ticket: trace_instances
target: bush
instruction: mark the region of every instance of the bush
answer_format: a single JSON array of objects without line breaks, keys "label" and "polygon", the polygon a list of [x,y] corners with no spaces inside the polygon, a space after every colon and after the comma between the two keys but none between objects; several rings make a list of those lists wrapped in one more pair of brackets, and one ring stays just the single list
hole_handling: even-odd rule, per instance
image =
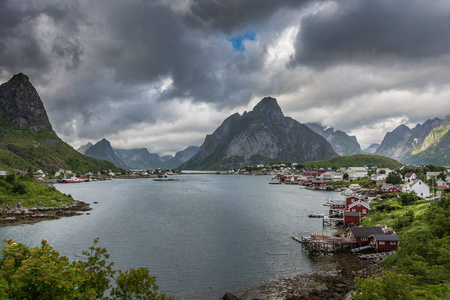
[{"label": "bush", "polygon": [[[83,251],[87,261],[74,261],[70,263],[67,257],[59,255],[44,239],[39,247],[29,248],[23,244],[17,243],[12,240],[4,240],[7,244],[2,250],[0,262],[0,299],[110,299],[104,296],[105,292],[110,290],[110,296],[117,299],[142,299],[157,300],[172,299],[172,297],[167,297],[164,293],[158,294],[158,287],[155,283],[156,278],[149,275],[148,269],[142,268],[136,270],[132,269],[123,273],[119,271],[119,275],[115,278],[116,271],[112,269],[113,263],[107,263],[109,256],[104,248],[96,247],[98,240],[97,238],[87,252]],[[113,278],[117,284],[109,284]]]},{"label": "bush", "polygon": [[15,182],[12,189],[13,193],[21,195],[23,195],[27,193],[26,185],[20,182]]}]

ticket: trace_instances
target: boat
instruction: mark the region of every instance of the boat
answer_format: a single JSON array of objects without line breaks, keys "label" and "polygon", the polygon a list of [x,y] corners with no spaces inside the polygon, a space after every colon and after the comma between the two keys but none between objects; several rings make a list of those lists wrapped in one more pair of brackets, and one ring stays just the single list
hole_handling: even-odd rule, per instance
[{"label": "boat", "polygon": [[281,182],[277,177],[273,177],[269,182],[269,184],[281,184]]},{"label": "boat", "polygon": [[325,216],[325,214],[321,213],[311,213],[313,214],[309,214],[308,217],[313,218],[324,218]]},{"label": "boat", "polygon": [[62,181],[64,183],[78,183],[83,182],[77,177],[74,176],[70,178],[63,178]]}]

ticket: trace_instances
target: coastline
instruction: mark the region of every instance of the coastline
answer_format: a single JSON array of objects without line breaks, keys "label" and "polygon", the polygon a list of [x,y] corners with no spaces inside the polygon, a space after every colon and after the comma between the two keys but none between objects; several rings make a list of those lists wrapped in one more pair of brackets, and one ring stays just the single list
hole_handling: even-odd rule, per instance
[{"label": "coastline", "polygon": [[337,253],[333,254],[321,255],[313,258],[318,264],[320,271],[312,274],[301,274],[288,278],[279,278],[265,284],[253,287],[236,293],[236,299],[287,299],[291,300],[298,299],[350,299],[351,292],[355,290],[354,277],[367,278],[382,272],[382,266],[383,258],[370,259],[361,259],[357,255],[349,253]]},{"label": "coastline", "polygon": [[5,210],[0,213],[0,227],[7,226],[12,226],[24,224],[28,224],[35,223],[40,221],[49,220],[59,219],[62,217],[67,217],[79,215],[86,211],[92,210],[89,204],[78,200],[74,200],[73,204],[66,206],[65,205],[58,207],[37,207],[29,209],[21,207],[21,205],[17,205],[16,208]]}]

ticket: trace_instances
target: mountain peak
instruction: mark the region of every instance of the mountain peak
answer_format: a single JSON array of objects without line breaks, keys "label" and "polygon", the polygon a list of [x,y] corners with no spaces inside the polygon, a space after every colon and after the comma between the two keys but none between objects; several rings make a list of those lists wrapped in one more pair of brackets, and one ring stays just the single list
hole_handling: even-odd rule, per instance
[{"label": "mountain peak", "polygon": [[274,120],[279,119],[284,119],[284,116],[280,107],[278,104],[276,99],[271,97],[265,97],[254,107],[252,113],[254,114],[263,115],[263,116]]},{"label": "mountain peak", "polygon": [[276,160],[298,162],[327,159],[337,155],[328,142],[321,136],[302,124],[288,117],[284,116],[275,98],[266,97],[255,106],[253,110],[240,116],[235,114],[226,119],[211,135],[207,135],[197,154],[180,166],[180,169],[208,169],[213,170],[235,168],[253,164],[267,163]]},{"label": "mountain peak", "polygon": [[26,129],[37,132],[40,131],[53,131],[46,112],[43,103],[34,87],[30,82],[28,76],[21,73],[15,75],[7,82],[1,85],[0,86],[0,110],[3,110],[5,113],[0,120],[0,123],[7,125],[13,125],[21,129]]},{"label": "mountain peak", "polygon": [[29,77],[26,75],[22,73],[17,73],[19,74],[15,74],[10,80],[12,82],[20,82],[29,83]]}]

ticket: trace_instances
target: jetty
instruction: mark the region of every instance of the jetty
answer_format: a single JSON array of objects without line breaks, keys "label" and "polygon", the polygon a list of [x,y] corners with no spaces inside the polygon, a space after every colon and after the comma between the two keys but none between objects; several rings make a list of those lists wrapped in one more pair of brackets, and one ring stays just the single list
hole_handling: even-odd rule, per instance
[{"label": "jetty", "polygon": [[323,232],[311,232],[310,236],[292,237],[292,239],[302,244],[303,248],[311,252],[334,252],[341,251],[349,247],[354,243],[353,239],[345,237],[340,237],[328,236]]}]

